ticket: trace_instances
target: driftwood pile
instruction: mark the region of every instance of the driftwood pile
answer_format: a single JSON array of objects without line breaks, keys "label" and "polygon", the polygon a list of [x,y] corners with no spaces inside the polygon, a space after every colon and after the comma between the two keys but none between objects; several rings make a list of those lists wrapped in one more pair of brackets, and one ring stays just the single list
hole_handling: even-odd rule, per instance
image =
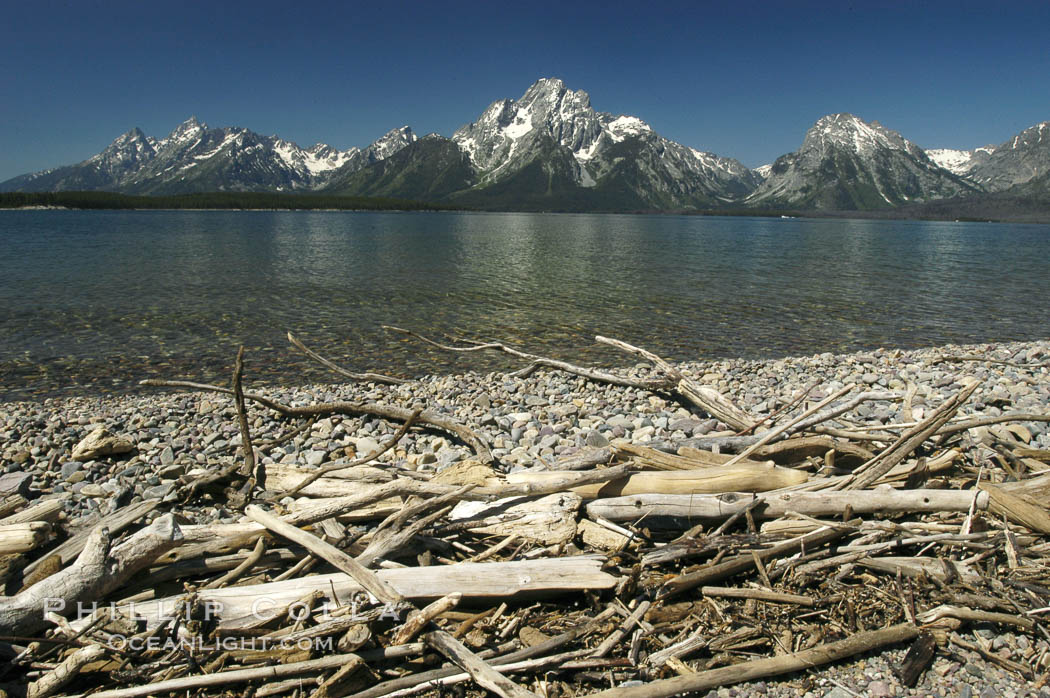
[{"label": "driftwood pile", "polygon": [[[457,684],[506,696],[668,696],[800,671],[892,645],[910,646],[897,675],[906,686],[918,682],[936,655],[972,650],[1038,686],[1046,679],[1050,656],[1005,659],[965,630],[981,623],[1044,639],[1050,607],[1050,453],[1025,447],[1022,422],[1050,421],[1047,415],[1020,414],[968,420],[957,414],[977,387],[975,381],[915,422],[864,424],[853,413],[865,401],[903,401],[908,415],[913,393],[870,392],[851,385],[814,404],[805,393],[760,424],[718,391],[698,384],[655,355],[615,340],[597,339],[652,362],[652,378],[637,379],[532,355],[495,343],[443,348],[456,351],[502,351],[530,361],[526,373],[542,367],[669,395],[724,424],[725,431],[676,443],[613,442],[531,470],[505,474],[478,432],[437,412],[353,402],[292,406],[242,390],[239,354],[230,388],[175,381],[148,384],[227,393],[235,402],[241,431],[241,457],[227,469],[185,475],[176,502],[149,500],[118,509],[88,531],[60,531],[61,498],[31,504],[17,494],[0,504],[0,547],[10,596],[0,597],[0,639],[8,654],[7,689],[30,696],[87,695],[109,698],[155,695],[350,696],[361,698],[440,693]],[[262,465],[252,444],[248,406],[286,418],[290,435],[324,415],[377,415],[401,426],[376,454],[310,469],[302,465]],[[411,429],[440,430],[471,447],[474,457],[429,474],[375,462]],[[240,523],[196,523],[190,514],[200,502],[217,502],[244,515]],[[995,456],[978,455],[963,434],[995,425]],[[118,437],[97,433],[93,454],[120,452]],[[350,380],[395,382],[374,374],[351,374],[331,365]]]}]

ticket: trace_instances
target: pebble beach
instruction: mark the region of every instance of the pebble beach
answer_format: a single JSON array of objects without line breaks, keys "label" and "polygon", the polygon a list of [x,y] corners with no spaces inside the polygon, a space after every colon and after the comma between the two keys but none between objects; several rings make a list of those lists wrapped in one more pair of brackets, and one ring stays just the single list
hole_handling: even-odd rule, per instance
[{"label": "pebble beach", "polygon": [[[180,476],[233,463],[240,440],[233,401],[223,395],[142,387],[138,394],[0,403],[0,463],[8,486],[33,498],[68,493],[66,521],[81,527],[120,507],[148,498],[173,501]],[[658,447],[725,430],[725,426],[668,398],[637,389],[601,385],[562,372],[539,370],[523,378],[511,372],[520,367],[507,360],[507,372],[427,376],[396,386],[369,384],[314,384],[292,388],[253,383],[249,355],[245,375],[246,391],[261,393],[292,406],[337,401],[365,401],[438,411],[472,427],[490,443],[499,468],[507,472],[544,467],[587,447],[604,447],[617,438]],[[900,392],[914,389],[910,414],[903,414],[902,402],[863,403],[851,417],[869,424],[896,424],[918,420],[974,378],[981,383],[959,418],[1020,413],[1050,414],[1050,340],[1028,342],[936,347],[916,350],[882,349],[849,354],[824,354],[763,360],[716,360],[675,364],[683,373],[721,392],[754,417],[769,416],[812,387],[808,399],[815,402],[846,386]],[[892,671],[905,652],[903,648],[779,679],[712,690],[711,696],[889,697],[894,696],[1037,696],[1050,698],[1050,688],[1028,681],[973,652],[938,656],[915,688],[902,687]],[[312,468],[374,452],[400,425],[376,418],[329,416],[292,435],[294,426],[270,411],[249,404],[251,430],[263,463],[287,463]],[[435,430],[409,432],[380,462],[417,471],[438,471],[473,455],[468,447]],[[1049,636],[1006,632],[997,626],[977,625],[970,639],[1005,659],[1034,667],[1036,675],[1044,675],[1050,663]],[[71,459],[72,448],[99,425],[133,443],[132,453],[83,462]],[[1050,425],[1043,421],[1018,422],[1011,435],[1032,449],[1050,450]],[[183,508],[198,523],[239,521],[240,515],[215,505]],[[631,376],[648,376],[652,366],[641,364],[616,369]],[[976,448],[967,457],[989,457],[995,452]],[[973,428],[962,437],[979,442],[983,435]]]}]

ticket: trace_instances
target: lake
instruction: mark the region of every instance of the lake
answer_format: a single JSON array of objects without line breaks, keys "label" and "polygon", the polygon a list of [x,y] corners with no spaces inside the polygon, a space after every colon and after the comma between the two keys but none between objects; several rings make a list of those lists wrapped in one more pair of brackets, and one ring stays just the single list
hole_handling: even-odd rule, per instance
[{"label": "lake", "polygon": [[338,380],[334,375],[296,352],[284,337],[290,329],[312,348],[349,369],[403,375],[521,368],[523,362],[498,354],[454,355],[382,330],[387,323],[438,337],[504,341],[529,351],[583,363],[629,365],[631,358],[593,343],[596,334],[620,338],[676,360],[754,357],[1045,338],[1050,330],[1050,226],[938,222],[620,215],[219,211],[48,211],[0,211],[0,400],[131,391],[142,377],[173,377],[228,383],[238,345],[246,346],[246,381],[293,383]]}]

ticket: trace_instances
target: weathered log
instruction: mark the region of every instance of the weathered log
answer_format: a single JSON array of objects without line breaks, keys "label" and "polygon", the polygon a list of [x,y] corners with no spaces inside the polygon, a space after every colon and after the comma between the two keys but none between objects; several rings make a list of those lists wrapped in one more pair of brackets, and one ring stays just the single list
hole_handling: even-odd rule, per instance
[{"label": "weathered log", "polygon": [[490,503],[461,502],[450,512],[449,519],[462,523],[477,522],[476,526],[472,526],[467,529],[476,533],[499,536],[512,536],[546,545],[569,542],[577,533],[576,514],[581,504],[581,497],[573,493],[557,493],[536,499],[511,498]]},{"label": "weathered log", "polygon": [[830,526],[778,544],[754,554],[739,555],[728,560],[701,568],[693,572],[682,574],[667,581],[658,594],[658,598],[665,598],[694,588],[725,579],[753,568],[759,562],[790,555],[804,548],[810,552],[845,535],[860,523],[861,519],[855,519],[838,526]]},{"label": "weathered log", "polygon": [[733,492],[715,495],[643,494],[610,498],[596,499],[586,505],[587,515],[603,517],[611,521],[629,521],[643,517],[668,517],[692,519],[723,519],[747,508],[757,498],[761,503],[752,510],[755,517],[776,518],[792,513],[814,516],[840,515],[848,509],[855,514],[953,511],[967,512],[976,497],[978,510],[989,508],[989,497],[982,492],[946,490],[896,490],[889,487],[879,487],[871,490],[770,493],[753,495]]},{"label": "weathered log", "polygon": [[[781,436],[799,433],[815,427],[823,422],[833,419],[853,409],[864,402],[875,401],[892,401],[902,399],[898,393],[873,391],[858,394],[846,402],[836,405],[804,419],[785,431]],[[717,435],[685,439],[677,443],[676,447],[686,447],[707,450],[717,449],[723,452],[735,453],[750,447],[761,439],[762,435],[737,436],[733,435]]]},{"label": "weathered log", "polygon": [[72,495],[67,492],[49,499],[39,501],[19,512],[11,514],[0,520],[0,525],[7,525],[40,521],[53,523],[59,520],[65,508],[65,504]]},{"label": "weathered log", "polygon": [[[53,550],[47,557],[56,555],[60,557],[62,564],[66,564],[79,555],[84,548],[85,544],[94,531],[106,528],[110,535],[120,532],[156,508],[160,504],[160,499],[148,499],[137,503],[126,506],[104,517],[91,528],[79,532]],[[26,574],[32,573],[46,558],[42,558],[26,566]]]},{"label": "weathered log", "polygon": [[[674,455],[655,449],[631,443],[625,440],[615,440],[611,445],[617,454],[631,456],[634,463],[651,469],[662,470],[692,470],[717,466],[726,465],[735,457],[729,454],[717,454],[712,452],[693,449]],[[764,465],[760,461],[752,460],[737,461],[744,465]]]},{"label": "weathered log", "polygon": [[769,602],[793,604],[811,607],[815,605],[816,601],[813,597],[771,591],[766,589],[746,588],[702,586],[701,593],[705,596],[752,599]]},{"label": "weathered log", "polygon": [[979,483],[978,487],[990,496],[990,508],[994,513],[1005,516],[1010,520],[1031,530],[1050,535],[1050,514],[1045,507],[1037,504],[1035,500],[1023,494],[1016,494],[1002,487],[992,485],[985,483]]},{"label": "weathered log", "polygon": [[[431,567],[382,569],[373,573],[401,596],[413,600],[434,600],[454,590],[463,594],[463,599],[497,599],[501,601],[585,590],[600,590],[614,587],[618,579],[600,570],[604,559],[588,556],[555,559],[493,563],[461,563]],[[332,608],[345,604],[365,589],[348,575],[342,572],[309,576],[277,582],[197,591],[197,597],[201,603],[208,603],[216,618],[227,621],[259,614],[270,614],[314,591],[323,593]],[[118,606],[119,610],[145,620],[150,627],[155,626],[161,617],[169,616],[186,601],[182,595]]]},{"label": "weathered log", "polygon": [[864,489],[878,480],[895,466],[906,458],[927,439],[934,434],[952,418],[958,410],[980,385],[977,381],[945,401],[926,419],[900,436],[893,444],[856,470],[843,489]]},{"label": "weathered log", "polygon": [[[565,491],[571,491],[585,498],[611,497],[645,493],[703,494],[729,492],[760,492],[798,484],[807,481],[808,475],[802,471],[762,464],[758,465],[737,464],[730,466],[715,466],[699,470],[656,472],[634,472],[625,477],[601,484],[593,484],[567,487]],[[508,475],[508,483],[542,485],[554,479],[559,473],[525,471]]]},{"label": "weathered log", "polygon": [[399,593],[356,560],[341,550],[309,533],[283,521],[276,516],[254,505],[249,505],[245,511],[248,516],[268,529],[281,536],[289,539],[329,562],[350,576],[367,591],[378,599],[386,603],[395,604],[401,603],[403,599]]},{"label": "weathered log", "polygon": [[29,522],[16,524],[0,525],[0,555],[18,554],[30,551],[42,544],[49,537],[51,530],[50,524],[43,522]]},{"label": "weathered log", "polygon": [[61,570],[14,596],[0,598],[0,634],[30,635],[45,626],[45,610],[67,615],[75,611],[75,604],[80,601],[98,601],[152,563],[159,555],[181,543],[181,532],[173,516],[169,514],[158,519],[116,546],[112,546],[108,529],[96,528],[88,538],[80,555],[72,565]]},{"label": "weathered log", "polygon": [[793,419],[758,435],[759,439],[730,460],[727,464],[733,464],[742,460],[773,440],[787,433],[808,418],[819,412],[823,408],[835,400],[853,390],[856,385],[850,384],[845,386],[835,393],[831,395]]},{"label": "weathered log", "polygon": [[146,696],[176,693],[198,689],[309,674],[342,667],[350,663],[358,663],[371,659],[392,659],[420,654],[424,648],[420,643],[358,653],[339,654],[298,662],[180,677],[144,685],[103,691],[91,694],[92,698],[142,698]]},{"label": "weathered log", "polygon": [[792,654],[754,660],[688,675],[655,681],[639,686],[619,687],[591,694],[591,698],[664,698],[690,692],[700,692],[719,687],[809,669],[891,645],[909,641],[918,636],[921,628],[909,623],[903,623],[882,629],[857,633],[842,640],[828,643]]},{"label": "weathered log", "polygon": [[384,325],[383,329],[415,337],[423,342],[444,350],[463,353],[479,351],[494,350],[527,360],[531,364],[524,370],[530,372],[541,366],[580,376],[596,382],[655,391],[668,390],[673,387],[673,382],[662,376],[654,379],[637,379],[621,376],[604,371],[582,367],[574,364],[521,351],[498,342],[477,343],[467,347],[457,347],[436,342],[410,330]]},{"label": "weathered log", "polygon": [[45,698],[55,693],[67,684],[75,679],[80,672],[85,666],[101,659],[105,653],[105,649],[99,645],[90,645],[79,649],[42,677],[28,686],[27,698]]},{"label": "weathered log", "polygon": [[377,459],[396,445],[407,433],[418,417],[422,410],[416,409],[406,420],[394,435],[383,444],[377,451],[367,454],[363,457],[346,463],[332,463],[320,468],[312,473],[297,485],[286,492],[285,496],[294,495],[313,482],[326,475],[363,465]]},{"label": "weathered log", "polygon": [[923,673],[933,660],[936,648],[936,641],[932,633],[924,632],[918,636],[909,649],[901,664],[895,671],[902,684],[908,687],[914,687]]}]

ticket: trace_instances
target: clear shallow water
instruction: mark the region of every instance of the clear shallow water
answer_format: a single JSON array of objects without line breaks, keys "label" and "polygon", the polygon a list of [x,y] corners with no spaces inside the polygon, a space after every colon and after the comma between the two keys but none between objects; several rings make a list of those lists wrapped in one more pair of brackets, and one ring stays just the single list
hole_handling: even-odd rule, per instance
[{"label": "clear shallow water", "polygon": [[996,224],[610,215],[304,212],[158,212],[2,211],[0,220],[0,400],[131,390],[144,377],[175,377],[227,382],[238,345],[247,346],[247,380],[293,383],[336,379],[291,348],[283,335],[290,329],[311,347],[352,370],[371,370],[406,376],[452,371],[510,369],[522,365],[508,356],[449,354],[382,330],[381,324],[401,325],[428,334],[508,341],[525,349],[580,362],[631,363],[625,355],[593,345],[595,333],[642,345],[672,359],[693,360],[732,356],[761,357],[868,348],[1032,339],[1050,336],[1050,226]]}]

